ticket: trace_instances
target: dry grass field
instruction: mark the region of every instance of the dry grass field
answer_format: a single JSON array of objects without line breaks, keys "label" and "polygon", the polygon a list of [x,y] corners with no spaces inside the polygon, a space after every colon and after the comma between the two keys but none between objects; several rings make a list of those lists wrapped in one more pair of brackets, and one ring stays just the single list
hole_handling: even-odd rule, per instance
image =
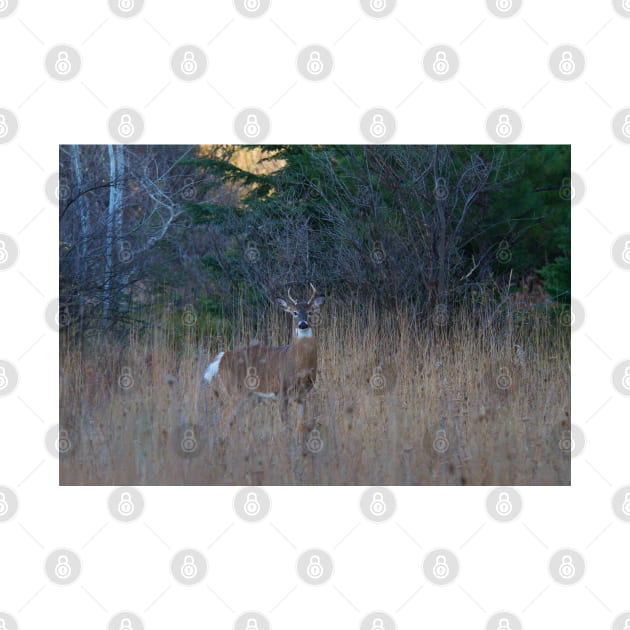
[{"label": "dry grass field", "polygon": [[[499,315],[461,314],[452,321],[436,321],[430,330],[409,312],[386,313],[329,301],[315,327],[319,354],[318,381],[308,398],[306,416],[314,422],[313,430],[304,434],[305,449],[297,440],[295,404],[289,406],[291,422],[284,427],[274,401],[262,400],[245,405],[230,428],[221,427],[220,410],[201,377],[206,366],[223,344],[216,337],[197,342],[193,326],[184,338],[166,317],[150,331],[122,345],[97,339],[80,349],[67,340],[61,342],[60,425],[68,450],[60,458],[61,485],[128,485],[185,484],[290,485],[313,484],[336,485],[570,485],[570,332],[565,319],[544,310],[507,310]],[[232,328],[236,339],[251,340],[255,324],[261,343],[286,344],[291,319],[272,306],[262,319],[251,323],[242,315]]]}]

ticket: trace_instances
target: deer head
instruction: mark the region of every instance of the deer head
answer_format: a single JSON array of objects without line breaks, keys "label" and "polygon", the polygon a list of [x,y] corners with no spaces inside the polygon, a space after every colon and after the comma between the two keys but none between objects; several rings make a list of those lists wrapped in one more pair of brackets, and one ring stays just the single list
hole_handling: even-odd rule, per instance
[{"label": "deer head", "polygon": [[293,337],[297,339],[314,336],[309,320],[313,313],[317,313],[325,300],[324,296],[316,297],[316,290],[312,283],[310,285],[311,291],[311,295],[308,301],[299,301],[294,299],[291,294],[290,287],[287,292],[288,301],[282,298],[276,298],[276,302],[283,310],[291,315],[294,320]]}]

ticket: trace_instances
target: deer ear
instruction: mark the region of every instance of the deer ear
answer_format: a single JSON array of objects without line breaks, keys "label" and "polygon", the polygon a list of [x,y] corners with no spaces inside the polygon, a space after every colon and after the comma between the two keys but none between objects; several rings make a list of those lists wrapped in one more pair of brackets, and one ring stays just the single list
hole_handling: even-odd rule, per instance
[{"label": "deer ear", "polygon": [[290,311],[290,307],[286,300],[282,298],[275,298],[276,303],[283,309],[286,311]]},{"label": "deer ear", "polygon": [[323,296],[319,296],[314,299],[310,306],[313,311],[318,311],[320,307],[325,301],[325,297]]}]

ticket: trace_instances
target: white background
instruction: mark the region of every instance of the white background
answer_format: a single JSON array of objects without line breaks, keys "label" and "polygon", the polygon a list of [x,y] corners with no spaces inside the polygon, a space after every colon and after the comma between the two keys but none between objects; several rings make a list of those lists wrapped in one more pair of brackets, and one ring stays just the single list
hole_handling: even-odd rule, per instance
[{"label": "white background", "polygon": [[[630,526],[616,517],[610,505],[615,490],[630,483],[628,401],[611,385],[612,368],[628,357],[629,273],[615,265],[610,252],[613,241],[628,231],[630,148],[613,135],[610,122],[617,111],[629,106],[630,20],[615,12],[611,2],[527,1],[512,19],[497,19],[480,0],[399,0],[393,13],[380,21],[364,14],[358,1],[273,0],[269,12],[257,19],[244,19],[229,1],[147,1],[141,14],[124,20],[111,13],[106,2],[21,0],[16,12],[0,21],[0,106],[14,112],[20,122],[17,136],[0,147],[0,232],[13,236],[21,250],[16,265],[0,273],[0,356],[19,370],[19,387],[0,400],[0,485],[11,487],[20,498],[17,516],[0,525],[0,610],[12,614],[21,629],[106,627],[112,616],[123,609],[136,612],[148,628],[230,628],[241,612],[259,609],[276,629],[358,628],[361,619],[372,610],[388,611],[400,628],[482,628],[497,610],[513,611],[526,629],[607,628],[629,606]],[[586,308],[586,323],[573,334],[573,422],[584,430],[587,447],[573,460],[571,488],[520,488],[524,512],[512,523],[496,523],[484,509],[489,488],[393,488],[398,506],[394,517],[382,524],[369,523],[358,510],[362,488],[269,488],[271,512],[257,524],[241,522],[231,506],[236,488],[141,488],[146,506],[141,518],[127,525],[112,519],[106,507],[111,488],[58,488],[58,463],[44,447],[45,432],[58,422],[58,336],[43,319],[47,304],[58,295],[58,212],[43,191],[46,179],[57,170],[59,143],[108,143],[108,115],[123,105],[138,109],[146,123],[141,143],[237,143],[232,120],[246,106],[260,107],[271,117],[270,143],[361,143],[360,115],[371,107],[385,107],[397,118],[396,143],[488,143],[485,121],[494,108],[514,108],[524,123],[518,143],[571,143],[573,171],[585,180],[587,194],[572,210],[572,293]],[[327,585],[311,588],[299,580],[294,567],[300,550],[319,546],[331,552],[336,570]],[[455,551],[462,567],[456,582],[441,588],[428,583],[420,568],[424,555],[438,546]],[[330,48],[336,64],[330,77],[319,83],[306,82],[297,72],[295,60],[300,48],[316,42]],[[199,548],[208,560],[208,575],[200,585],[186,587],[172,580],[169,560],[182,547]],[[574,586],[561,586],[549,577],[548,558],[561,547],[573,547],[586,557],[586,576]],[[58,43],[70,43],[82,53],[82,72],[70,82],[54,82],[44,67],[45,52]],[[422,70],[422,52],[439,42],[451,45],[461,57],[458,75],[444,83],[432,81]],[[184,43],[198,44],[208,55],[208,68],[202,80],[184,83],[171,73],[170,54]],[[43,573],[46,555],[61,546],[78,552],[84,567],[78,582],[57,587]],[[577,81],[561,82],[550,73],[547,59],[555,47],[568,42],[578,47],[586,57],[586,70]]]}]

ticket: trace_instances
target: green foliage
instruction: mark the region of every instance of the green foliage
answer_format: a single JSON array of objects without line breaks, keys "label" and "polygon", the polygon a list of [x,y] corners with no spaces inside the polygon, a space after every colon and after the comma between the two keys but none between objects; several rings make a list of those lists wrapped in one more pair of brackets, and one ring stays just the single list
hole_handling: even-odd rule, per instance
[{"label": "green foliage", "polygon": [[559,302],[566,303],[570,302],[571,278],[570,243],[570,229],[566,226],[561,226],[556,229],[556,236],[561,252],[554,260],[541,268],[539,272],[544,281],[545,289],[553,299]]},{"label": "green foliage", "polygon": [[[566,192],[570,174],[570,146],[453,146],[276,145],[232,148],[229,162],[221,152],[198,158],[194,166],[206,175],[207,191],[217,190],[222,186],[236,192],[233,200],[206,200],[188,204],[194,223],[206,222],[224,233],[222,253],[203,259],[213,277],[226,274],[234,285],[266,286],[273,277],[289,282],[312,280],[327,287],[380,295],[388,301],[411,300],[430,308],[440,303],[460,301],[464,293],[510,279],[514,285],[534,272],[539,273],[551,298],[563,300],[570,294],[570,201]],[[262,255],[255,265],[248,265],[242,254],[247,244],[254,242]],[[385,253],[384,262],[375,264],[372,255],[376,243]],[[443,199],[437,193],[442,186],[447,193]],[[308,260],[299,259],[307,246]]]}]

